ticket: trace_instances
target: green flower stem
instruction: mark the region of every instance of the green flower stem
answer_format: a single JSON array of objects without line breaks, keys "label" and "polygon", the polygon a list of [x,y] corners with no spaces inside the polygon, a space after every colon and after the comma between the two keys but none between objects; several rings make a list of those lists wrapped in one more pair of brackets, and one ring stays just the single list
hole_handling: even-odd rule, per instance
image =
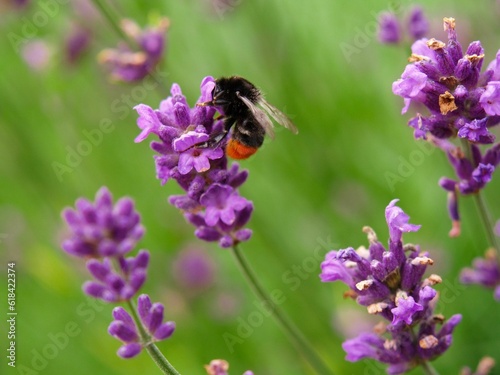
[{"label": "green flower stem", "polygon": [[317,354],[311,347],[302,334],[293,323],[292,324],[268,294],[259,282],[256,276],[238,247],[239,246],[232,246],[232,252],[236,261],[246,280],[254,293],[262,302],[267,304],[271,309],[271,313],[281,327],[286,333],[291,341],[296,347],[298,350],[316,371],[320,375],[332,374],[332,373]]},{"label": "green flower stem", "polygon": [[[481,190],[474,195],[475,204],[479,213],[482,223],[488,239],[489,245],[494,248],[498,255],[500,251],[500,246],[497,238],[494,233],[494,225],[492,220],[488,209],[483,198]],[[467,158],[473,163],[472,154],[472,150],[471,146],[467,140],[462,139],[462,145],[466,153]]]},{"label": "green flower stem", "polygon": [[101,13],[113,29],[117,34],[119,38],[123,39],[127,43],[128,43],[130,47],[135,47],[130,43],[132,42],[124,32],[121,28],[118,20],[116,20],[111,11],[103,0],[91,0],[96,7]]},{"label": "green flower stem", "polygon": [[129,300],[127,304],[131,312],[136,325],[138,327],[140,336],[142,341],[146,343],[145,348],[148,353],[153,360],[163,373],[167,375],[181,375],[169,362],[157,347],[154,343],[150,342],[150,337],[146,332],[137,314],[135,307],[131,301]]},{"label": "green flower stem", "polygon": [[500,246],[498,243],[498,239],[494,233],[494,225],[488,210],[481,192],[477,192],[474,196],[475,203],[482,221],[484,229],[485,229],[488,240],[491,247],[495,248],[497,255],[500,250]]},{"label": "green flower stem", "polygon": [[439,375],[439,374],[430,363],[431,362],[426,361],[421,363],[421,367],[423,368],[425,373],[428,375]]}]

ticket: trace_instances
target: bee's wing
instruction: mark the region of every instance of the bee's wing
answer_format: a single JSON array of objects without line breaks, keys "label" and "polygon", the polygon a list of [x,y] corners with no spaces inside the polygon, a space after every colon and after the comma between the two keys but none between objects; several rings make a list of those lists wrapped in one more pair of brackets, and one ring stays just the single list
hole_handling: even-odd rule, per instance
[{"label": "bee's wing", "polygon": [[263,110],[259,108],[255,105],[247,98],[238,94],[237,94],[240,99],[245,103],[252,113],[257,121],[264,129],[267,135],[272,139],[274,139],[274,127],[271,120],[270,120],[268,115]]},{"label": "bee's wing", "polygon": [[292,133],[297,134],[298,130],[291,120],[283,113],[275,107],[267,102],[264,98],[260,98],[258,103],[262,106],[267,113],[279,124],[290,130]]}]

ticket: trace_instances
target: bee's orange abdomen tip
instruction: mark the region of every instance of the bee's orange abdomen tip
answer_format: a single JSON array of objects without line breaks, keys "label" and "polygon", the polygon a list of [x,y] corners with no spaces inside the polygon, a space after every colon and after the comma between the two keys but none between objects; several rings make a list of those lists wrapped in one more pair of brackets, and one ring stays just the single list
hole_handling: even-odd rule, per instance
[{"label": "bee's orange abdomen tip", "polygon": [[226,154],[230,157],[234,159],[245,159],[249,157],[255,153],[258,149],[258,148],[246,146],[239,142],[233,139],[230,139],[226,147]]}]

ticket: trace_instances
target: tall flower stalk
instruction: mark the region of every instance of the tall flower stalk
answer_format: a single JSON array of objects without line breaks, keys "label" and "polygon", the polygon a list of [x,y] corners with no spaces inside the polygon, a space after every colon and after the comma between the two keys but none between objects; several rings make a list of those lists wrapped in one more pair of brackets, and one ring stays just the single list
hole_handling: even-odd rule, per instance
[{"label": "tall flower stalk", "polygon": [[[259,299],[264,303],[271,306],[273,316],[288,335],[292,342],[319,374],[330,374],[329,370],[300,332],[289,320],[264,289],[241,252],[238,245],[251,239],[252,231],[246,227],[253,211],[253,203],[239,194],[238,189],[247,179],[249,172],[240,170],[237,162],[230,165],[224,151],[224,140],[214,148],[196,147],[208,140],[212,134],[220,133],[223,126],[223,118],[215,117],[217,108],[196,105],[191,109],[178,84],[172,84],[171,95],[161,102],[158,109],[154,109],[144,104],[139,104],[135,108],[139,115],[137,124],[141,131],[134,141],[141,142],[151,134],[158,138],[150,144],[155,153],[156,176],[163,184],[174,179],[186,194],[170,196],[169,202],[180,210],[188,222],[195,226],[195,234],[199,239],[210,242],[217,242],[221,248],[231,248],[235,259],[249,285]],[[212,92],[215,86],[215,80],[211,77],[205,77],[200,84],[201,94],[197,104],[212,100]]]},{"label": "tall flower stalk", "polygon": [[[408,125],[414,129],[415,139],[426,139],[440,148],[446,153],[459,179],[442,178],[439,182],[440,186],[448,192],[448,206],[453,225],[449,235],[457,237],[460,233],[460,219],[458,201],[460,195],[478,195],[491,180],[493,172],[500,162],[500,144],[495,142],[495,137],[489,130],[500,123],[500,52],[485,71],[481,72],[484,59],[484,50],[479,41],[471,42],[465,53],[457,39],[454,18],[444,18],[444,27],[448,34],[448,43],[435,39],[420,39],[413,44],[410,63],[405,69],[400,79],[393,83],[393,92],[404,98],[405,105],[401,113],[407,112],[412,102],[429,111],[427,115],[418,113],[408,121]],[[493,225],[489,220],[483,220],[488,232],[492,231]],[[462,146],[453,144],[448,139],[461,138]],[[483,204],[479,208],[483,218],[489,217]],[[493,236],[489,236],[490,245],[499,250]],[[476,203],[481,203],[481,199],[476,199]]]},{"label": "tall flower stalk", "polygon": [[[497,254],[484,259],[484,263],[490,264],[495,263],[495,268],[500,269],[498,262],[500,251],[499,239],[494,235],[494,224],[483,194],[484,189],[492,179],[494,171],[500,163],[500,146],[491,130],[500,124],[500,50],[484,71],[482,69],[485,53],[480,41],[471,42],[465,52],[458,41],[454,18],[444,18],[444,28],[448,35],[448,41],[444,42],[436,39],[421,39],[413,44],[411,58],[400,79],[393,83],[393,93],[404,98],[404,114],[413,102],[428,114],[418,114],[409,120],[408,125],[414,129],[414,136],[418,139],[426,139],[445,152],[456,174],[456,179],[446,177],[440,178],[439,185],[448,193],[448,209],[452,224],[449,236],[458,237],[461,231],[460,224],[459,201],[460,197],[469,195],[473,196],[490,248]],[[499,282],[487,272],[483,277],[465,277],[461,279],[469,283],[476,281],[482,285],[495,286]],[[476,274],[485,271],[483,267],[475,268]],[[457,145],[450,141],[457,137],[461,142]],[[465,271],[465,275],[470,275],[470,271]]]},{"label": "tall flower stalk", "polygon": [[86,267],[93,279],[83,284],[83,293],[108,303],[125,303],[129,308],[131,315],[121,306],[115,308],[112,314],[114,319],[108,329],[108,333],[122,342],[117,354],[122,358],[131,358],[137,356],[144,348],[164,374],[175,375],[180,374],[159,351],[154,343],[169,338],[175,330],[175,322],[164,322],[164,306],[160,303],[152,303],[148,295],[143,294],[138,297],[137,310],[132,301],[146,280],[150,256],[148,250],[140,250],[135,257],[129,255],[144,234],[144,228],[140,222],[140,215],[135,211],[133,201],[129,198],[123,198],[114,204],[111,193],[104,187],[97,192],[94,203],[82,198],[77,200],[74,208],[66,208],[63,212],[63,217],[69,227],[70,236],[62,242],[62,249],[70,255],[86,260]]},{"label": "tall flower stalk", "polygon": [[433,274],[426,278],[422,278],[427,268],[434,263],[427,252],[421,251],[419,245],[403,244],[402,235],[406,232],[417,232],[421,225],[410,224],[408,215],[396,205],[397,200],[392,200],[386,209],[385,214],[389,232],[388,248],[384,247],[373,230],[367,226],[363,230],[368,236],[369,248],[360,247],[356,250],[351,247],[328,253],[321,267],[322,271],[320,277],[323,282],[341,281],[350,288],[346,295],[356,300],[358,304],[366,307],[369,314],[378,315],[387,321],[378,323],[370,333],[362,333],[358,337],[345,341],[342,346],[347,353],[346,359],[350,361],[358,361],[364,358],[371,358],[389,365],[387,373],[391,375],[402,374],[420,365],[428,375],[437,374],[429,362],[441,356],[451,345],[453,331],[462,318],[459,313],[448,318],[434,312],[439,297],[433,286],[441,282],[441,278],[437,275]]}]

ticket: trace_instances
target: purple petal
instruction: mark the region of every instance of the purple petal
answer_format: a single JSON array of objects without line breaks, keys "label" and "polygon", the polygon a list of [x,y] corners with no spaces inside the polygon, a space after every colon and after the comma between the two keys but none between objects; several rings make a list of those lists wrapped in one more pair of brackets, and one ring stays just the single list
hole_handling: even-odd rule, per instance
[{"label": "purple petal", "polygon": [[190,173],[194,166],[194,158],[191,152],[188,151],[183,153],[179,156],[178,169],[179,173],[183,175]]},{"label": "purple petal", "polygon": [[121,306],[119,307],[115,307],[112,312],[112,315],[115,320],[119,320],[130,326],[135,326],[135,324],[132,318],[128,312],[122,307]]},{"label": "purple petal", "polygon": [[130,342],[134,342],[138,340],[138,335],[135,329],[135,326],[133,327],[119,320],[111,322],[108,328],[108,333],[112,336],[126,343]]},{"label": "purple petal", "polygon": [[383,349],[384,340],[377,335],[372,333],[361,333],[358,337],[345,341],[342,345],[342,347],[347,354],[345,359],[352,362],[358,361],[364,358],[371,358],[378,359],[378,352]]},{"label": "purple petal", "polygon": [[149,318],[147,322],[144,322],[148,330],[151,334],[155,334],[154,333],[162,323],[163,319],[164,311],[164,306],[160,303],[154,303],[151,308],[150,310],[150,314]]},{"label": "purple petal", "polygon": [[408,224],[409,216],[403,212],[403,210],[395,205],[400,199],[393,199],[386,208],[385,213],[387,223],[389,227],[391,240],[394,242],[400,242],[403,232],[414,232],[420,229],[421,225]]},{"label": "purple petal", "polygon": [[137,310],[139,314],[141,321],[145,322],[149,320],[150,314],[150,310],[152,306],[152,304],[150,298],[147,294],[143,294],[138,297],[138,303]]},{"label": "purple petal", "polygon": [[117,350],[117,355],[123,358],[128,359],[136,356],[141,352],[142,348],[141,344],[137,343],[130,343],[120,347],[118,351]]},{"label": "purple petal", "polygon": [[195,131],[188,131],[180,136],[180,137],[174,140],[172,144],[174,151],[179,152],[183,152],[189,149],[195,145],[201,143],[208,141],[209,137],[208,134]]},{"label": "purple petal", "polygon": [[139,116],[137,123],[138,127],[142,130],[140,134],[135,138],[134,142],[138,143],[142,141],[147,138],[150,133],[158,134],[159,130],[162,125],[159,120],[157,115],[154,110],[150,107],[143,104],[138,105],[133,108],[138,112]]},{"label": "purple petal", "polygon": [[415,300],[410,296],[405,298],[401,297],[397,299],[396,304],[397,302],[397,307],[390,309],[394,316],[392,323],[394,325],[400,322],[404,322],[408,325],[412,323],[413,318],[412,318],[415,313],[423,310],[423,306],[415,302]]},{"label": "purple petal", "polygon": [[159,326],[156,330],[153,336],[157,340],[163,340],[169,338],[173,333],[176,327],[174,322],[166,322]]}]

